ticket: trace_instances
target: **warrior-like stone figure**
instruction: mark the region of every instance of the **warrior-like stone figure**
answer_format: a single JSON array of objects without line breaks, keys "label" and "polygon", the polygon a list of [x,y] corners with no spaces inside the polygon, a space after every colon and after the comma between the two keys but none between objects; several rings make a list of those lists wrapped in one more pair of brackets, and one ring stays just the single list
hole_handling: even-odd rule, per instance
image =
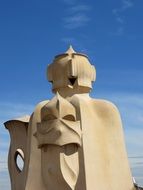
[{"label": "warrior-like stone figure", "polygon": [[[89,95],[92,88],[92,82],[95,81],[96,73],[94,66],[90,64],[87,56],[81,53],[77,53],[70,47],[68,51],[55,57],[53,63],[49,65],[47,71],[48,79],[52,84],[52,89],[55,94],[52,100],[47,100],[42,102],[37,105],[32,115],[28,117],[7,121],[5,125],[11,133],[11,142],[9,154],[9,168],[12,186],[12,190],[98,190],[135,190],[129,166],[124,140],[122,125],[119,112],[115,105],[107,101],[103,100],[92,99]],[[24,159],[24,166],[22,170],[19,170],[16,161],[18,154]]]}]

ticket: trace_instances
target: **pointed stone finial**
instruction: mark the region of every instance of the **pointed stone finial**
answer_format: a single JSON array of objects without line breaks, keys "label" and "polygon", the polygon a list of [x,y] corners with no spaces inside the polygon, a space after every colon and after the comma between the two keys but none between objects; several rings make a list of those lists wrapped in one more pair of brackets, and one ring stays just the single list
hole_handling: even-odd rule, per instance
[{"label": "pointed stone finial", "polygon": [[71,45],[70,45],[68,50],[66,52],[67,54],[71,54],[76,53]]}]

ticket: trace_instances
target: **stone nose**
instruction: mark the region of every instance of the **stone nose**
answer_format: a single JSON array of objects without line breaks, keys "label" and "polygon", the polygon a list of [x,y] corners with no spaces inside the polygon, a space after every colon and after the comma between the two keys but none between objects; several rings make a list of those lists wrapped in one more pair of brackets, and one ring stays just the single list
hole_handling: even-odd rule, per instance
[{"label": "stone nose", "polygon": [[76,116],[76,111],[74,107],[74,106],[61,96],[57,92],[57,95],[49,102],[42,108],[41,113],[41,119],[42,121],[58,119],[59,118],[64,118],[68,120],[68,119],[71,120],[75,120]]}]

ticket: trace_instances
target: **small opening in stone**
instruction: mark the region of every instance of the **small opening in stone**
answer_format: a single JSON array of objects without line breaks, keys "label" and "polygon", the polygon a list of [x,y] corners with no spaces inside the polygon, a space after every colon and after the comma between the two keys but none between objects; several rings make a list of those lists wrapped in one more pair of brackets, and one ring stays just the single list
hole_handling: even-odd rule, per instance
[{"label": "small opening in stone", "polygon": [[75,82],[77,78],[75,77],[70,77],[69,80],[72,86],[73,85],[74,85]]},{"label": "small opening in stone", "polygon": [[15,161],[16,167],[18,171],[18,172],[22,172],[24,167],[24,154],[22,150],[21,149],[17,149],[15,153],[15,159],[14,157]]}]

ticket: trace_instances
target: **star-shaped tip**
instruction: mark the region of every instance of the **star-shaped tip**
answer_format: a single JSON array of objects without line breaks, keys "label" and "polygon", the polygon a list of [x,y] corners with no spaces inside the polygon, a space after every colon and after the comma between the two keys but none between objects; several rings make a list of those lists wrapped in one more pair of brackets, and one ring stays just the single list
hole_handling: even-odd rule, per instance
[{"label": "star-shaped tip", "polygon": [[65,52],[69,54],[76,53],[71,45],[70,45],[68,50]]}]

